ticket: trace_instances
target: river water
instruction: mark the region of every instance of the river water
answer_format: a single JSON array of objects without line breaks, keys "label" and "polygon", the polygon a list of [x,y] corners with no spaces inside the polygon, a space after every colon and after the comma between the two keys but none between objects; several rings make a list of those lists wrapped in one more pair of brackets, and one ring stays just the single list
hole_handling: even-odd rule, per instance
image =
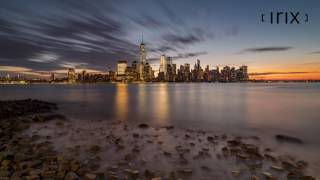
[{"label": "river water", "polygon": [[[217,131],[242,135],[256,135],[262,138],[264,142],[280,151],[302,157],[312,162],[315,169],[320,169],[320,140],[319,136],[320,126],[320,83],[236,83],[232,84],[214,83],[192,83],[170,84],[103,84],[47,85],[42,84],[26,85],[0,85],[0,99],[17,99],[34,98],[57,103],[62,113],[76,122],[83,120],[130,121],[142,121],[159,126],[170,125],[186,128],[204,129],[210,131]],[[304,145],[285,144],[276,142],[273,136],[277,134],[284,134],[300,138],[304,141]]]}]

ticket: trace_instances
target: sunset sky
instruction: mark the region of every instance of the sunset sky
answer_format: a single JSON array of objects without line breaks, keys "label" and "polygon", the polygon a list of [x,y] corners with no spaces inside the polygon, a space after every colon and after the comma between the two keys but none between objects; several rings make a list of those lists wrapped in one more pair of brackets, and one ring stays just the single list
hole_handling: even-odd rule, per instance
[{"label": "sunset sky", "polygon": [[[185,63],[195,64],[196,59],[200,59],[203,67],[208,64],[213,68],[226,65],[233,66],[248,65],[251,78],[276,79],[320,79],[320,0],[303,1],[299,0],[241,0],[227,1],[203,0],[115,0],[54,0],[50,1],[36,0],[11,0],[1,2],[0,11],[0,75],[11,73],[20,73],[30,75],[46,75],[52,72],[59,73],[65,73],[68,68],[86,69],[90,72],[104,72],[114,69],[117,60],[126,60],[130,62],[138,60],[139,46],[143,35],[147,50],[147,56],[154,69],[158,69],[160,55],[165,54],[174,58],[174,63],[179,65]],[[260,21],[262,13],[268,15],[272,12],[280,11],[299,12],[300,24],[272,24]],[[304,16],[307,12],[310,21],[304,22]]]}]

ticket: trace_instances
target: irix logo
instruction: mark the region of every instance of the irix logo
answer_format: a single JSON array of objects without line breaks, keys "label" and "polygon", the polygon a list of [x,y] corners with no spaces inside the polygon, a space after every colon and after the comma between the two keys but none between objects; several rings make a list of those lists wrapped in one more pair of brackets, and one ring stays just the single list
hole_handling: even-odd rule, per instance
[{"label": "irix logo", "polygon": [[264,13],[261,14],[261,22],[265,23],[266,22],[272,24],[298,24],[303,23],[301,22],[308,23],[309,21],[309,16],[307,13],[303,14],[300,14],[300,12],[293,12],[289,11],[291,12],[271,12],[266,14]]}]

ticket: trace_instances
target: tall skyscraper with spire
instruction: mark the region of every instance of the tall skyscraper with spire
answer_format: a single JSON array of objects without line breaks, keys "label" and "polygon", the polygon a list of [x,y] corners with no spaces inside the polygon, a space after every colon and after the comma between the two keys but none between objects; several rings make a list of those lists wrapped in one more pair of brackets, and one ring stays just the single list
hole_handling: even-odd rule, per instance
[{"label": "tall skyscraper with spire", "polygon": [[142,39],[140,45],[140,62],[143,64],[147,63],[146,62],[146,56],[145,49],[145,45],[143,41],[143,33],[142,35]]},{"label": "tall skyscraper with spire", "polygon": [[142,39],[140,45],[140,62],[138,68],[139,76],[139,80],[141,81],[145,81],[145,67],[147,63],[146,60],[145,45],[143,41],[143,33],[142,35]]}]

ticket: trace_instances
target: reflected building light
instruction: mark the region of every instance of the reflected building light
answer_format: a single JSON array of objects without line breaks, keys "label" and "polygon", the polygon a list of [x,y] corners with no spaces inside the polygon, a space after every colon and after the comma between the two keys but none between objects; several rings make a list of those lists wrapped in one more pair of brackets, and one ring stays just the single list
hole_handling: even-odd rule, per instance
[{"label": "reflected building light", "polygon": [[116,113],[116,119],[119,121],[125,121],[127,117],[128,111],[128,89],[127,84],[123,84],[119,83],[116,86],[116,97],[115,101]]},{"label": "reflected building light", "polygon": [[152,107],[155,107],[154,111],[156,116],[156,120],[159,125],[166,125],[167,121],[168,121],[170,105],[169,104],[168,86],[167,82],[163,84],[161,84],[160,83],[158,92],[156,95],[155,99],[156,99],[154,103],[158,104]]},{"label": "reflected building light", "polygon": [[145,86],[146,88],[145,84],[141,83],[143,84],[139,84],[138,87],[138,102],[139,114],[145,114],[146,112],[145,113],[146,107],[146,91]]}]

